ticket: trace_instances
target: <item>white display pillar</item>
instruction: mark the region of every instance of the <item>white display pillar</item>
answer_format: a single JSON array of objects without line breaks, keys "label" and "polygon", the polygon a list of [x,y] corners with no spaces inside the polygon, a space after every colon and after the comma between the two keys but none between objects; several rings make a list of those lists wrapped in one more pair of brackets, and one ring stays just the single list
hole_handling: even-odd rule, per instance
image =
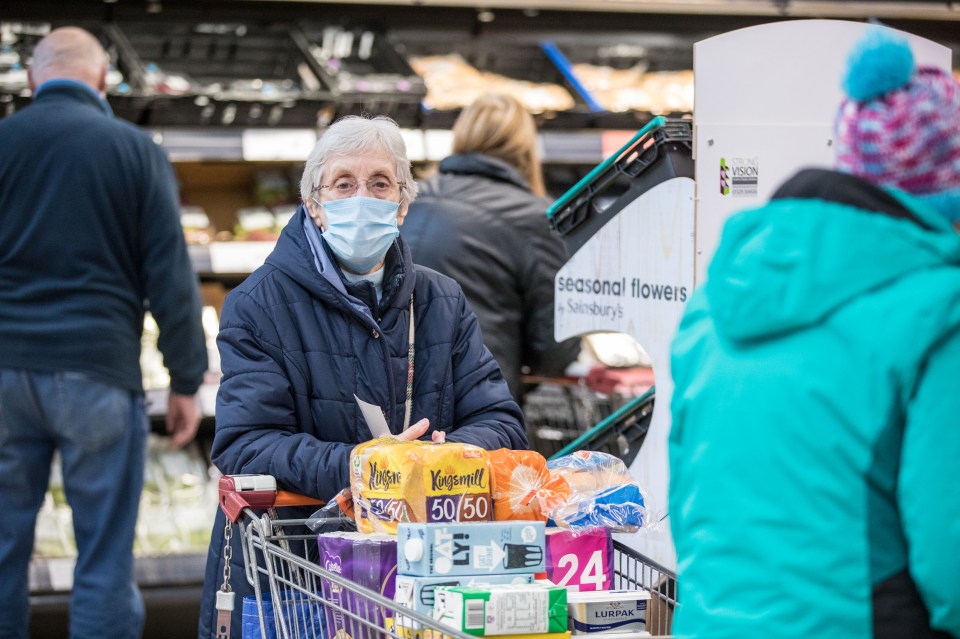
[{"label": "white display pillar", "polygon": [[[864,23],[833,20],[796,20],[745,28],[704,40],[694,45],[695,104],[694,117],[694,153],[697,188],[696,253],[696,282],[701,284],[725,219],[735,212],[767,202],[775,189],[800,168],[815,166],[827,168],[833,165],[832,132],[835,115],[843,97],[841,83],[849,52],[870,26]],[[951,51],[946,47],[920,37],[900,32],[910,43],[917,63],[950,69]]]},{"label": "white display pillar", "polygon": [[[646,438],[630,472],[648,492],[653,513],[658,518],[666,513],[667,463],[667,435],[669,431],[669,401],[671,386],[669,370],[669,346],[685,302],[692,292],[694,283],[694,181],[687,177],[677,177],[658,184],[628,204],[587,241],[556,275],[555,335],[557,340],[590,332],[609,331],[630,334],[641,344],[651,359],[656,383],[655,409]],[[674,561],[667,519],[655,529],[635,535],[625,535],[622,540],[654,560],[671,567]]]}]

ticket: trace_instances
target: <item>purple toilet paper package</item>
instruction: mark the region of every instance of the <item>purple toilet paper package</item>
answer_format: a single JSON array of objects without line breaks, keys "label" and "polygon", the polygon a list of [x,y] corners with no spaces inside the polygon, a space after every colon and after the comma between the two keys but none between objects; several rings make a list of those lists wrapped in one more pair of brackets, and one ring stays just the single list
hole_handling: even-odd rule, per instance
[{"label": "purple toilet paper package", "polygon": [[[388,534],[366,534],[354,532],[337,532],[318,535],[319,557],[321,567],[357,585],[374,591],[389,599],[394,598],[397,563],[397,538]],[[328,605],[325,613],[329,637],[344,639],[356,637],[376,637],[367,626],[345,614],[335,606],[340,606],[383,629],[386,625],[381,606],[373,606],[367,601],[328,579],[323,579],[321,584],[323,599],[335,605]]]}]

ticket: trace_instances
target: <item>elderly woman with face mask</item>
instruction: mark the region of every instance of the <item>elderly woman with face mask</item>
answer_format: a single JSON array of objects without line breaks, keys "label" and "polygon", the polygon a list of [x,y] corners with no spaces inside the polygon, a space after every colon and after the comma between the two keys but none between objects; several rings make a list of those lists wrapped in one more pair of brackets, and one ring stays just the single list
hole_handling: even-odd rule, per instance
[{"label": "elderly woman with face mask", "polygon": [[[347,117],[328,127],[308,159],[301,182],[302,206],[282,234],[267,262],[229,295],[223,310],[219,339],[223,376],[217,400],[216,431],[210,458],[224,474],[267,474],[275,476],[279,487],[327,501],[349,484],[348,458],[354,445],[385,433],[406,440],[428,438],[474,444],[487,449],[528,447],[521,414],[491,354],[484,345],[478,323],[459,286],[452,279],[415,266],[398,230],[417,191],[399,129],[389,118]],[[212,600],[223,579],[224,517],[218,512],[211,543],[199,637],[215,636],[217,614]],[[242,553],[237,546],[232,554],[232,587],[237,593],[231,635],[240,636],[240,602],[249,589],[242,568]],[[381,408],[388,432],[378,432],[364,420],[358,399]]]}]

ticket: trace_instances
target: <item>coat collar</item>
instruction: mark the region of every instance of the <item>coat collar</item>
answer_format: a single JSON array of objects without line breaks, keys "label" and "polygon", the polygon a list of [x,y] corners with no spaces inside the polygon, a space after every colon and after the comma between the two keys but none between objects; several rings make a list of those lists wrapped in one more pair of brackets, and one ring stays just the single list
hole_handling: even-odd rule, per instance
[{"label": "coat collar", "polygon": [[[284,229],[273,252],[268,256],[266,263],[280,270],[325,303],[371,317],[371,311],[364,302],[351,295],[344,284],[337,266],[330,254],[319,230],[307,214],[302,204],[296,214]],[[414,267],[409,249],[399,236],[388,253],[385,266],[384,291],[381,307],[384,311],[389,308],[406,308],[415,283]],[[316,234],[312,238],[307,234]]]},{"label": "coat collar", "polygon": [[440,162],[439,169],[440,173],[445,173],[475,175],[481,175],[491,179],[509,183],[528,191],[532,189],[517,169],[500,159],[480,153],[468,153],[449,156]]},{"label": "coat collar", "polygon": [[107,101],[92,87],[82,82],[66,78],[50,80],[39,86],[34,93],[33,101],[42,101],[69,98],[95,106],[108,115],[114,115]]}]

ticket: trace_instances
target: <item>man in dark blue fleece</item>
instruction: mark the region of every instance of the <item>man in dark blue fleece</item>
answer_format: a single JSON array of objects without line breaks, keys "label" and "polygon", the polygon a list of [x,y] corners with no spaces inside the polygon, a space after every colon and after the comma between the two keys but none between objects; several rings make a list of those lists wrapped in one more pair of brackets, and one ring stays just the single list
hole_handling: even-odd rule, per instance
[{"label": "man in dark blue fleece", "polygon": [[35,520],[47,486],[53,452],[60,449],[66,495],[72,508],[78,555],[71,598],[70,637],[139,637],[143,626],[143,604],[133,577],[132,543],[143,478],[148,419],[145,412],[139,360],[143,315],[148,306],[162,330],[159,345],[172,378],[166,425],[176,446],[192,440],[200,420],[195,395],[207,366],[197,287],[179,225],[175,177],[163,151],[136,127],[114,119],[103,97],[108,56],[94,36],[76,27],[51,31],[36,47],[29,75],[35,102],[0,123],[0,428],[0,638],[26,638],[28,619],[28,564],[33,546]]}]

